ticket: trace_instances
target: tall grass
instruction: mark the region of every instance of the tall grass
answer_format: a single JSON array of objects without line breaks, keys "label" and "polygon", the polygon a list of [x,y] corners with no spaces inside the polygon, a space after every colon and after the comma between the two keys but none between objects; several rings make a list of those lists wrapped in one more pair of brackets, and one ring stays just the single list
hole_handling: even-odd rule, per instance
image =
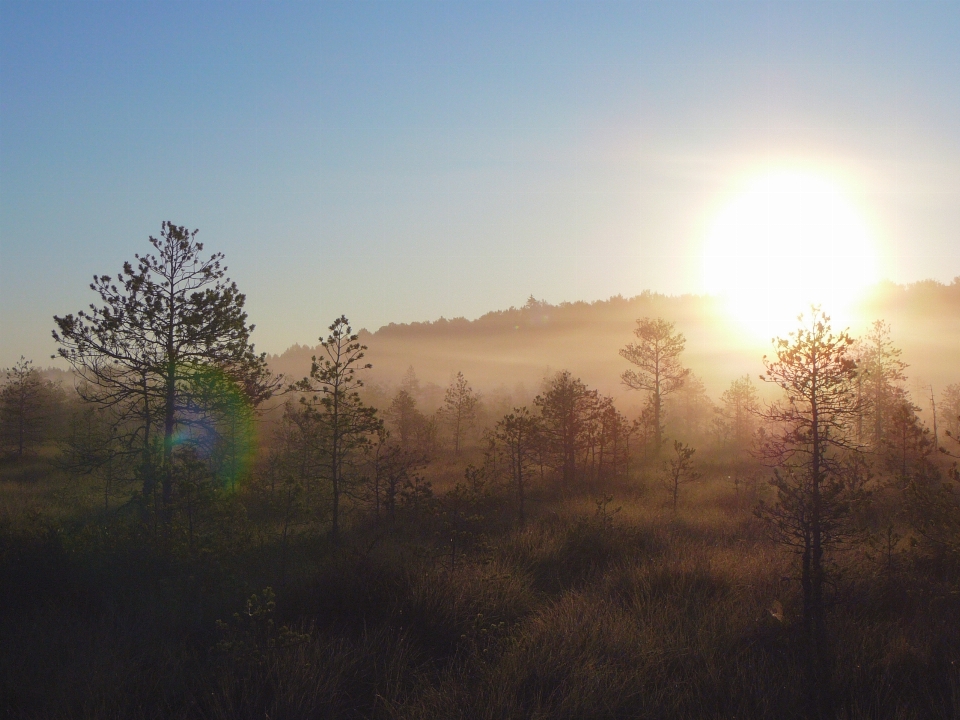
[{"label": "tall grass", "polygon": [[[0,490],[8,514],[0,542],[0,716],[32,718],[801,718],[801,663],[795,559],[767,540],[745,500],[718,479],[685,488],[677,514],[655,488],[609,501],[535,494],[535,516],[521,532],[510,521],[490,520],[490,533],[451,568],[427,524],[395,529],[357,523],[344,547],[333,548],[308,528],[294,536],[285,549],[290,566],[281,586],[279,536],[267,526],[250,527],[249,514],[227,508],[210,516],[223,527],[198,549],[159,543],[133,516],[104,516],[37,481],[4,481]],[[839,559],[839,576],[830,608],[834,690],[833,718],[952,718],[960,714],[960,600],[947,576],[917,560],[903,559],[894,569],[880,568],[857,550]],[[224,629],[245,627],[258,622],[275,643],[252,639],[245,645],[224,643]],[[272,584],[278,600],[268,613],[245,615],[246,599]],[[223,502],[243,504],[243,495]],[[504,498],[503,518],[512,517]]]}]

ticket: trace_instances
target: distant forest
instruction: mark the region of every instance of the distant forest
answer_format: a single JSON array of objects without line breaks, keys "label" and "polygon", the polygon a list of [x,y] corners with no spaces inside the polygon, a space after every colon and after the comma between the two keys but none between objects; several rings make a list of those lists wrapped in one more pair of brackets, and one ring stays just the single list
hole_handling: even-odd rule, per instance
[{"label": "distant forest", "polygon": [[[394,388],[412,365],[421,381],[444,386],[455,372],[464,371],[477,387],[489,390],[502,387],[510,389],[522,382],[532,393],[550,372],[565,368],[606,393],[626,395],[619,376],[627,366],[617,352],[629,339],[637,317],[662,317],[674,323],[687,339],[685,358],[713,395],[721,392],[732,379],[744,374],[759,375],[762,370],[761,357],[770,352],[770,341],[750,337],[730,319],[725,317],[717,300],[708,296],[668,296],[646,292],[631,298],[614,297],[604,301],[549,304],[530,297],[523,307],[491,312],[471,321],[461,318],[385,326],[375,331],[361,330],[358,336],[369,348],[368,356],[373,364],[371,382]],[[955,381],[960,361],[960,277],[947,286],[932,280],[903,286],[883,281],[854,310],[859,322],[850,329],[856,335],[868,330],[874,320],[884,320],[889,326],[892,339],[903,352],[914,385],[941,388]],[[304,375],[317,346],[293,346],[282,354],[267,356],[272,370],[294,376]]]},{"label": "distant forest", "polygon": [[772,343],[747,342],[709,297],[651,295],[554,306],[535,300],[470,321],[463,318],[355,331],[347,317],[327,318],[317,344],[270,357],[255,350],[243,292],[229,279],[223,255],[205,251],[195,231],[165,222],[159,235],[115,276],[94,277],[90,308],[52,319],[60,357],[71,370],[42,370],[26,357],[3,371],[0,403],[0,716],[30,718],[770,718],[956,718],[960,708],[960,283],[880,284],[858,310],[861,325],[845,330],[814,306]]}]

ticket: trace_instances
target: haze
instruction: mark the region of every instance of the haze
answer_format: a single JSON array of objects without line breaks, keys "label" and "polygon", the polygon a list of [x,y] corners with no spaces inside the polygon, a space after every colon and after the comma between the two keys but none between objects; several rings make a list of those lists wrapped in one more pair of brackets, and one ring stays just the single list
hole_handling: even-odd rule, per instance
[{"label": "haze", "polygon": [[0,2],[0,717],[177,720],[608,718],[784,720],[960,718],[960,2],[714,1],[150,2]]}]

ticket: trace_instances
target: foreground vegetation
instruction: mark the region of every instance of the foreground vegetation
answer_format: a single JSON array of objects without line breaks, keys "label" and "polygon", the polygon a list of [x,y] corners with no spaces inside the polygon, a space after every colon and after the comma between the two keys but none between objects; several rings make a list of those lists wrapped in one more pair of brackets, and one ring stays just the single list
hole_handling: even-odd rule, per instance
[{"label": "foreground vegetation", "polygon": [[929,430],[905,387],[906,367],[881,320],[860,340],[834,330],[818,307],[762,361],[780,400],[763,403],[748,375],[735,379],[716,405],[682,357],[686,338],[663,318],[641,318],[621,355],[631,366],[621,379],[647,402],[631,420],[607,397],[564,370],[544,379],[538,395],[484,401],[460,371],[432,405],[411,368],[395,392],[365,387],[366,350],[344,316],[334,321],[306,378],[277,378],[250,343],[244,300],[215,255],[204,261],[194,232],[166,223],[152,254],[93,284],[104,305],[55,319],[62,357],[73,366],[75,393],[45,378],[25,359],[7,371],[0,398],[0,713],[22,718],[514,718],[950,718],[960,714],[960,385],[947,387]]},{"label": "foreground vegetation", "polygon": [[[452,567],[440,515],[409,505],[389,532],[370,523],[356,523],[338,549],[327,543],[325,534],[303,531],[284,550],[276,527],[261,516],[261,489],[250,485],[207,509],[217,528],[189,553],[182,523],[160,538],[122,510],[103,515],[96,489],[71,486],[55,475],[3,482],[1,678],[8,717],[274,718],[303,717],[447,718],[452,717],[802,717],[801,597],[791,556],[770,541],[751,511],[762,484],[737,491],[715,474],[690,487],[676,515],[666,491],[637,482],[611,490],[618,498],[558,497],[539,487],[531,495],[531,519],[522,531],[498,520],[496,495],[479,498],[474,510],[485,518],[483,537],[471,537],[470,548]],[[960,698],[960,601],[955,574],[933,558],[899,551],[889,557],[861,548],[844,553],[842,580],[831,593],[827,620],[833,647],[833,717],[955,718]]]}]

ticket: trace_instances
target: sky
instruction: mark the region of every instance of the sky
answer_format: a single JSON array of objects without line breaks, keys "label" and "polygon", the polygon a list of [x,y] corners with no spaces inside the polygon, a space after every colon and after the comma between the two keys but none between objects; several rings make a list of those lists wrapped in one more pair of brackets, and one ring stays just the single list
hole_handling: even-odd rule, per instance
[{"label": "sky", "polygon": [[880,276],[902,284],[930,278],[948,283],[960,273],[960,3],[852,1],[700,2],[49,2],[0,0],[0,368],[24,355],[44,366],[54,351],[52,316],[75,312],[97,299],[88,286],[93,274],[114,274],[158,233],[163,220],[197,229],[207,251],[225,253],[230,276],[244,292],[258,350],[281,352],[293,343],[313,344],[334,318],[346,313],[355,328],[480,314],[524,303],[529,294],[552,303],[635,295],[645,290],[671,294],[704,292],[702,253],[711,224],[744,182],[764,171],[799,166],[838,180],[875,238]]}]

